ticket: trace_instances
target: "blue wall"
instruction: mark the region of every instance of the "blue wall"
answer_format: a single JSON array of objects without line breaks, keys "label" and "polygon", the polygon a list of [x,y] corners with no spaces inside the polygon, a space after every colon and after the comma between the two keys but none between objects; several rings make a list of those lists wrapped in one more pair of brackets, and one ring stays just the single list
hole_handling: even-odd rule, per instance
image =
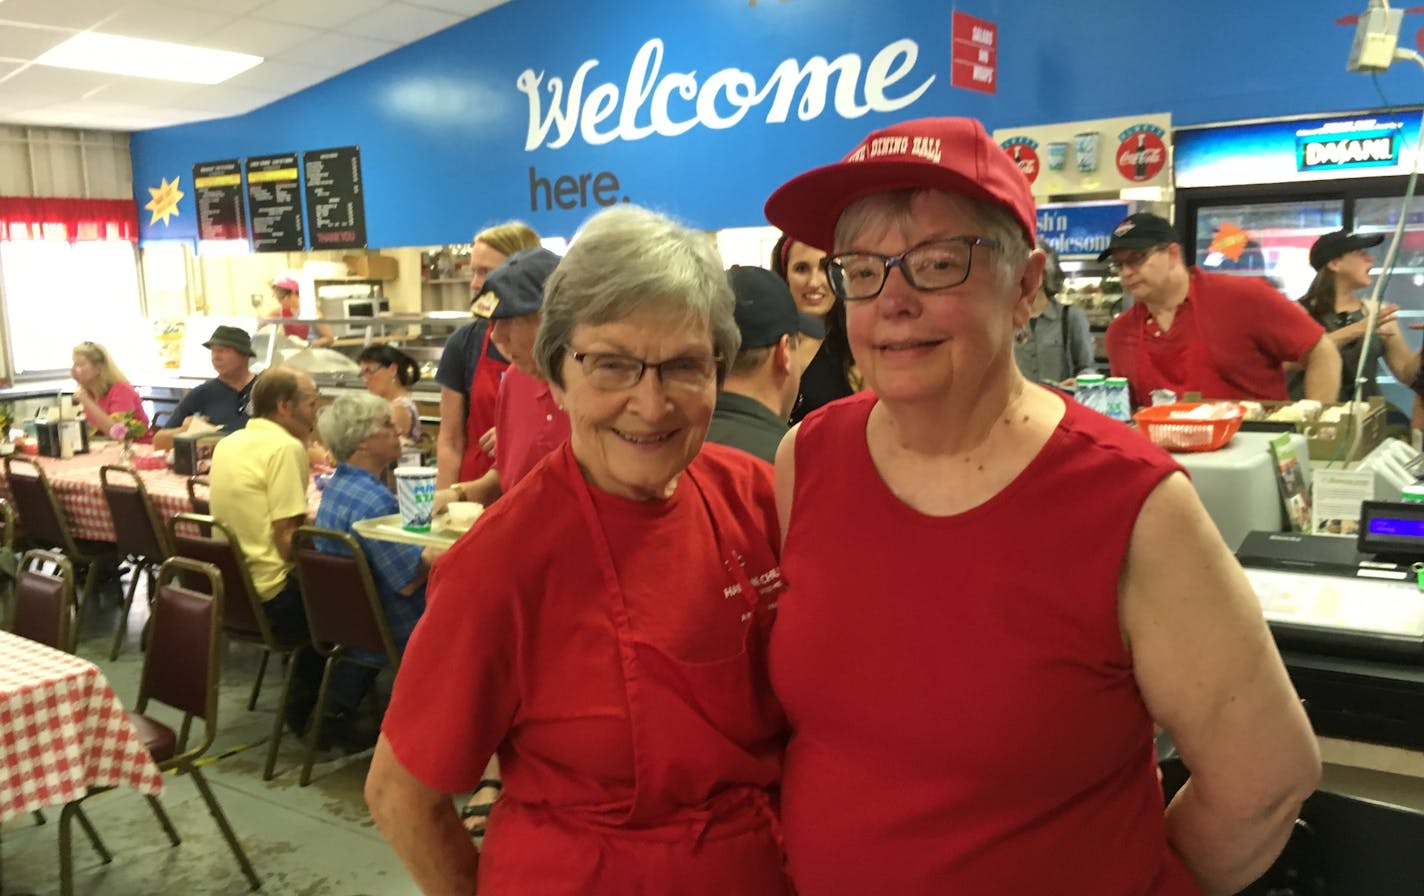
[{"label": "blue wall", "polygon": [[[1363,9],[1366,0],[1254,0],[1227,2],[981,0],[951,4],[927,0],[679,0],[674,2],[514,0],[506,5],[245,116],[138,133],[133,138],[135,190],[141,208],[163,178],[179,177],[184,194],[177,216],[153,225],[141,211],[144,239],[194,239],[191,168],[195,162],[356,144],[361,147],[370,246],[458,243],[489,222],[522,217],[546,235],[569,235],[600,203],[624,199],[663,209],[705,229],[761,224],[764,197],[790,175],[839,158],[868,131],[896,120],[934,115],[972,115],[991,128],[1165,111],[1179,124],[1379,107],[1380,95],[1370,78],[1343,71],[1354,28],[1333,25],[1334,18]],[[614,85],[623,99],[634,57],[654,39],[662,41],[661,77],[694,72],[698,86],[725,69],[739,69],[762,91],[780,63],[859,54],[851,106],[865,106],[865,71],[882,48],[909,39],[919,52],[912,69],[904,55],[884,57],[886,70],[903,74],[883,90],[889,100],[904,99],[929,82],[913,102],[896,111],[836,114],[836,77],[829,78],[824,110],[800,120],[796,112],[806,90],[798,90],[785,121],[768,123],[774,94],[749,109],[737,124],[721,129],[695,124],[679,135],[587,142],[579,132],[555,149],[556,126],[539,146],[526,150],[531,118],[530,97],[516,86],[525,71],[561,80],[566,98],[579,66],[596,59],[584,82],[584,107],[599,85]],[[998,91],[993,97],[950,86],[950,11],[955,7],[999,26]],[[1418,103],[1422,73],[1405,62],[1378,80],[1391,103]],[[696,103],[673,94],[666,105],[672,122],[691,120]],[[625,113],[626,99],[593,132],[607,136]],[[722,117],[736,112],[723,91],[711,112]],[[627,124],[646,129],[651,121],[647,102]],[[1404,28],[1409,46],[1424,16],[1408,16]],[[534,91],[548,116],[551,95]],[[582,204],[563,210],[574,198],[582,179]]]}]

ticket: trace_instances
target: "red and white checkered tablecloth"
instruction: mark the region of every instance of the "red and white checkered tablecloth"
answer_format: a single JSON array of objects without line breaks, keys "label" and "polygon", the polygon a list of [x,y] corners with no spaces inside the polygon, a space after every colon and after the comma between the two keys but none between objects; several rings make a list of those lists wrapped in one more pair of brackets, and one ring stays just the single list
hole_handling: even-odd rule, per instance
[{"label": "red and white checkered tablecloth", "polygon": [[163,778],[100,669],[86,660],[0,630],[0,822],[40,808],[67,803],[83,796],[88,788],[101,786],[126,787],[157,796],[163,789]]},{"label": "red and white checkered tablecloth", "polygon": [[[102,491],[100,472],[101,466],[122,463],[119,457],[121,445],[111,442],[94,442],[90,452],[65,459],[42,457],[35,458],[45,472],[59,500],[76,539],[113,543],[116,538],[108,506]],[[187,492],[187,477],[166,469],[138,471],[164,525],[175,514],[193,511]],[[314,519],[321,493],[309,482],[308,493],[308,519]],[[0,498],[10,499],[8,484],[0,467]],[[149,450],[146,446],[136,446],[140,454]]]},{"label": "red and white checkered tablecloth", "polygon": [[[62,506],[75,538],[112,543],[116,537],[107,503],[103,495],[100,479],[100,468],[105,465],[122,463],[119,457],[121,446],[113,442],[94,442],[90,452],[65,459],[42,457],[34,458],[43,469]],[[192,508],[187,493],[187,477],[164,470],[140,470],[139,474],[163,522],[179,512],[191,512]],[[8,484],[0,474],[0,497],[10,499]],[[142,453],[146,448],[141,446],[137,450]]]}]

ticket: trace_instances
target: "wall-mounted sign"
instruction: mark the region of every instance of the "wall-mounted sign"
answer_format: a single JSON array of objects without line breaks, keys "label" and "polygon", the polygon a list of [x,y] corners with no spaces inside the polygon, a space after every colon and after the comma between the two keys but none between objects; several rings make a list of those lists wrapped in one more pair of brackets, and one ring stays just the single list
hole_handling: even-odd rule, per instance
[{"label": "wall-mounted sign", "polygon": [[1400,148],[1399,135],[1404,125],[1397,121],[1379,122],[1371,119],[1361,121],[1333,122],[1321,127],[1297,132],[1297,169],[1302,172],[1313,171],[1351,170],[1397,165]]},{"label": "wall-mounted sign", "polygon": [[1204,187],[1283,183],[1356,177],[1406,175],[1412,170],[1420,136],[1420,110],[1392,110],[1388,113],[1268,121],[1178,130],[1173,136],[1175,177],[1179,187]]},{"label": "wall-mounted sign", "polygon": [[1119,144],[1116,156],[1117,169],[1123,178],[1138,183],[1145,183],[1158,176],[1166,164],[1167,152],[1163,139],[1164,129],[1152,124],[1144,123],[1131,126],[1118,134]]},{"label": "wall-mounted sign", "polygon": [[365,248],[367,244],[366,224],[359,147],[348,146],[307,152],[302,154],[312,249],[342,249]]},{"label": "wall-mounted sign", "polygon": [[1094,258],[1107,248],[1113,229],[1129,215],[1128,202],[1105,201],[1067,204],[1040,204],[1037,213],[1037,232],[1061,257],[1090,256]]},{"label": "wall-mounted sign", "polygon": [[1019,136],[1003,141],[1001,145],[1003,149],[1015,163],[1031,184],[1037,179],[1040,168],[1040,160],[1037,153],[1038,142],[1028,137]]},{"label": "wall-mounted sign", "polygon": [[[1125,188],[1144,187],[1171,188],[1170,151],[1164,139],[1171,129],[1170,115],[1152,114],[1021,127],[1002,128],[994,130],[994,137],[1009,155],[1016,160],[1031,184],[1035,196],[1044,199],[1062,199],[1077,194],[1116,194]],[[1046,162],[1040,165],[1039,146],[1045,147]]]},{"label": "wall-mounted sign", "polygon": [[193,178],[199,240],[246,240],[248,235],[242,188],[241,164],[238,159],[201,163],[193,165]]},{"label": "wall-mounted sign", "polygon": [[246,158],[246,178],[253,250],[257,252],[303,251],[305,247],[300,202],[300,175],[296,153]]},{"label": "wall-mounted sign", "polygon": [[951,83],[955,87],[973,90],[990,94],[996,94],[997,72],[997,27],[995,23],[954,10],[952,14],[952,28]]}]

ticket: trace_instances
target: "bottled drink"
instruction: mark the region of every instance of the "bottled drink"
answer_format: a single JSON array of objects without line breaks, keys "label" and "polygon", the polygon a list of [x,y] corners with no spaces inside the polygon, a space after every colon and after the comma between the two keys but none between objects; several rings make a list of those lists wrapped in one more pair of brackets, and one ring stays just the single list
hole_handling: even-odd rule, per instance
[{"label": "bottled drink", "polygon": [[1110,417],[1120,421],[1127,422],[1131,420],[1132,412],[1130,392],[1127,377],[1108,377],[1105,382],[1105,413]]},{"label": "bottled drink", "polygon": [[1145,134],[1139,133],[1137,137],[1135,156],[1134,175],[1134,180],[1142,181],[1147,179],[1147,155],[1145,147]]},{"label": "bottled drink", "polygon": [[1103,376],[1098,374],[1080,374],[1076,380],[1076,399],[1085,406],[1100,413],[1105,411],[1104,404],[1104,395],[1105,381]]}]

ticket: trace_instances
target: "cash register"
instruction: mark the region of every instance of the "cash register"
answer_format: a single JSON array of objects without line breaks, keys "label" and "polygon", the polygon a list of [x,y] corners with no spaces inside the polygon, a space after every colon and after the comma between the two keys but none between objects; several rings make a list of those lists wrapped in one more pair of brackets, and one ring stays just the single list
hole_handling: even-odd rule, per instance
[{"label": "cash register", "polygon": [[1358,538],[1258,531],[1247,534],[1236,554],[1252,584],[1293,681],[1318,733],[1424,748],[1424,595],[1417,576],[1424,565],[1424,504],[1366,500],[1362,506]]}]

